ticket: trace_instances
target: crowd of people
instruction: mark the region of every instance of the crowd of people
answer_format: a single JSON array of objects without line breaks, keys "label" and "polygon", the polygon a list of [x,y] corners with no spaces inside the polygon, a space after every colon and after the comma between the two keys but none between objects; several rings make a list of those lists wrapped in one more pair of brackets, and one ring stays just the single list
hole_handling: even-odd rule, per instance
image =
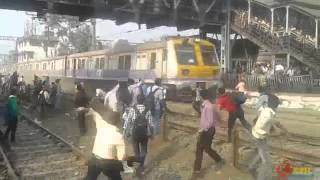
[{"label": "crowd of people", "polygon": [[245,114],[241,104],[244,104],[247,98],[247,94],[245,86],[245,82],[241,80],[236,87],[236,91],[226,92],[226,89],[222,86],[218,87],[217,92],[217,96],[215,100],[210,100],[209,93],[207,89],[199,84],[197,84],[193,106],[196,111],[199,112],[200,117],[200,121],[196,151],[196,156],[194,164],[194,176],[198,176],[200,172],[203,155],[204,150],[212,159],[216,160],[216,169],[220,169],[224,165],[224,160],[216,151],[211,148],[211,144],[215,134],[215,130],[218,125],[222,123],[221,118],[221,110],[224,109],[229,113],[228,120],[227,141],[231,143],[232,137],[232,130],[234,127],[236,120],[239,119],[241,123],[248,132],[256,147],[256,155],[249,161],[248,172],[253,176],[255,180],[269,180],[272,175],[272,160],[270,156],[270,150],[268,143],[270,140],[270,136],[286,135],[289,132],[277,121],[273,118],[276,114],[278,106],[280,102],[279,98],[270,92],[266,86],[259,86],[258,90],[260,94],[255,108],[257,109],[257,117],[253,120],[253,124],[250,124],[245,118]]},{"label": "crowd of people", "polygon": [[[76,85],[75,106],[79,123],[80,134],[85,135],[87,131],[85,120],[91,119],[95,122],[97,131],[92,152],[92,157],[89,162],[88,172],[86,180],[95,180],[99,175],[102,172],[112,180],[121,180],[120,174],[124,166],[132,165],[132,161],[138,163],[138,167],[136,170],[138,176],[144,175],[144,164],[148,149],[148,141],[159,136],[161,129],[161,120],[166,105],[165,101],[166,91],[161,84],[161,79],[156,79],[152,85],[147,85],[141,80],[135,82],[131,79],[125,82],[121,80],[114,88],[107,92],[100,89],[96,89],[96,96],[90,100],[86,94],[84,84],[80,83]],[[129,143],[132,147],[134,156],[125,156],[126,147]],[[92,118],[85,118],[90,115]],[[130,159],[128,164],[128,157]]]},{"label": "crowd of people", "polygon": [[[121,180],[121,173],[126,166],[137,164],[136,172],[138,176],[143,176],[149,141],[160,136],[161,128],[161,121],[166,108],[166,89],[162,86],[161,79],[156,79],[151,85],[144,83],[142,79],[136,82],[131,79],[127,81],[120,81],[114,88],[107,92],[100,89],[96,89],[96,96],[90,99],[85,90],[85,85],[81,83],[76,84],[76,90],[74,102],[79,123],[80,135],[87,135],[86,119],[91,119],[95,122],[97,131],[92,152],[92,156],[88,164],[87,180],[95,180],[102,173],[112,180]],[[252,160],[247,170],[258,180],[268,180],[272,174],[272,161],[269,150],[268,142],[276,127],[286,134],[287,130],[278,122],[273,119],[280,103],[279,98],[268,91],[266,87],[259,87],[260,96],[256,105],[257,115],[252,125],[245,118],[245,113],[241,106],[246,102],[247,94],[244,81],[240,81],[235,90],[230,92],[221,85],[217,88],[215,100],[211,96],[212,92],[206,88],[204,83],[197,83],[194,94],[194,101],[192,105],[199,114],[199,128],[192,176],[197,177],[201,171],[201,167],[204,151],[216,162],[215,170],[221,169],[225,163],[224,158],[211,147],[216,129],[222,121],[221,110],[228,111],[228,117],[227,144],[232,141],[232,130],[238,118],[244,127],[250,133],[257,150],[256,156]],[[8,100],[6,118],[8,127],[4,135],[5,139],[11,138],[11,142],[15,142],[15,133],[17,126],[19,110],[18,106],[21,99],[28,100],[28,85],[23,81],[23,76],[19,77],[15,72],[7,81],[2,81],[2,92],[4,96],[7,92]],[[36,100],[30,102],[40,109],[40,118],[44,118],[47,106],[59,109],[62,93],[59,79],[50,84],[48,78],[42,81],[35,75],[33,90],[29,92]],[[128,145],[132,147],[134,156],[129,156],[126,152]]]}]

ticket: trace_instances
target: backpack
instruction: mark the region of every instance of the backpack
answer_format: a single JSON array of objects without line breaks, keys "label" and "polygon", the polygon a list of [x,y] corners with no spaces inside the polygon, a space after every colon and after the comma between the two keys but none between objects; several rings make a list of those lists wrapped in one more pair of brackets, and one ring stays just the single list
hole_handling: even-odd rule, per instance
[{"label": "backpack", "polygon": [[266,94],[268,95],[268,107],[272,109],[277,109],[277,108],[281,103],[280,99],[275,95],[270,93]]},{"label": "backpack", "polygon": [[247,99],[247,98],[244,93],[234,92],[231,94],[231,98],[234,104],[236,104],[240,105],[245,103]]},{"label": "backpack", "polygon": [[137,107],[138,106],[134,106],[134,110],[136,114],[136,118],[135,118],[133,126],[132,133],[133,138],[139,139],[140,138],[144,138],[148,136],[148,121],[146,117],[146,114],[148,111],[147,107],[143,112],[140,112]]},{"label": "backpack", "polygon": [[152,91],[152,89],[153,85],[150,89],[150,93],[147,96],[145,100],[145,104],[148,109],[150,110],[152,115],[154,115],[155,111],[155,96],[154,96],[156,91],[160,89],[158,88],[156,88],[156,89]]},{"label": "backpack", "polygon": [[116,93],[117,98],[120,102],[118,103],[123,104],[129,105],[130,104],[132,100],[132,96],[128,89],[129,88],[119,88]]}]

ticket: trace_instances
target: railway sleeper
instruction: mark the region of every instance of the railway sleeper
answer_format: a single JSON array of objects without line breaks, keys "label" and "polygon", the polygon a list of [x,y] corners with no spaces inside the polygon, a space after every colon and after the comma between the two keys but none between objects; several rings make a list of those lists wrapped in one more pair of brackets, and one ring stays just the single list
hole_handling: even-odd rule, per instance
[{"label": "railway sleeper", "polygon": [[87,169],[88,168],[80,167],[68,167],[68,168],[53,170],[45,172],[33,172],[28,174],[24,174],[21,179],[24,180],[58,180],[56,179],[63,180],[78,180],[83,179],[86,173]]},{"label": "railway sleeper", "polygon": [[36,138],[32,140],[26,141],[19,141],[19,138],[18,137],[16,138],[17,142],[12,146],[21,147],[31,146],[35,145],[33,146],[42,145],[53,144],[57,144],[60,142],[56,141],[50,141],[46,139],[36,139]]},{"label": "railway sleeper", "polygon": [[17,164],[14,166],[16,169],[31,168],[39,168],[43,166],[43,167],[48,166],[59,164],[66,163],[70,164],[74,163],[85,164],[85,161],[81,160],[74,156],[71,157],[66,159],[58,160],[53,159],[49,161],[43,162],[31,162],[27,164]]},{"label": "railway sleeper", "polygon": [[77,169],[85,164],[85,162],[83,161],[48,161],[50,162],[40,164],[37,166],[29,166],[25,167],[15,168],[21,176],[24,176],[26,174],[38,173],[43,174],[50,174],[53,170],[54,172],[59,171],[62,173],[63,173],[64,169],[73,168],[73,169]]},{"label": "railway sleeper", "polygon": [[57,145],[60,147],[64,147],[64,145],[62,144],[55,144],[51,143],[53,144],[43,144],[37,145],[23,146],[17,147],[19,146],[12,146],[11,149],[12,150],[16,152],[22,151],[29,152],[36,151],[34,150],[49,149],[55,147],[57,147]]},{"label": "railway sleeper", "polygon": [[12,160],[13,164],[13,165],[17,165],[21,166],[31,164],[37,163],[40,164],[44,162],[48,162],[53,160],[58,161],[66,160],[71,159],[79,159],[79,156],[77,156],[73,153],[69,152],[65,152],[65,153],[56,154],[52,154],[44,157],[35,158],[30,156],[29,157],[19,158],[21,159]]},{"label": "railway sleeper", "polygon": [[48,156],[49,155],[55,154],[59,154],[68,152],[72,152],[73,151],[69,148],[56,148],[52,149],[48,149],[43,151],[39,150],[41,151],[27,152],[14,152],[16,158],[18,159],[26,157],[33,157],[35,159]]},{"label": "railway sleeper", "polygon": [[20,150],[15,150],[14,152],[19,158],[19,156],[30,155],[37,155],[37,156],[42,153],[49,152],[47,151],[52,151],[56,152],[61,151],[65,149],[70,149],[68,148],[64,148],[57,146],[52,146],[54,147],[46,148],[47,147],[43,148],[36,149]]}]

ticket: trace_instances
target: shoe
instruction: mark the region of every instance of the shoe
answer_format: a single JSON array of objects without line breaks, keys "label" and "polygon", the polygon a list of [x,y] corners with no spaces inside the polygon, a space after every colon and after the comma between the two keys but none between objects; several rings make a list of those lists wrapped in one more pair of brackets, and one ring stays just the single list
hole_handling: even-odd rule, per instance
[{"label": "shoe", "polygon": [[254,178],[252,179],[256,179],[257,178],[256,169],[252,168],[250,168],[247,170],[249,174]]},{"label": "shoe", "polygon": [[191,180],[195,180],[199,178],[200,174],[200,170],[196,170],[198,171],[193,171],[192,175],[190,179]]},{"label": "shoe", "polygon": [[217,163],[215,167],[215,171],[219,171],[223,166],[225,164],[225,160],[223,159],[222,159],[218,162]]}]

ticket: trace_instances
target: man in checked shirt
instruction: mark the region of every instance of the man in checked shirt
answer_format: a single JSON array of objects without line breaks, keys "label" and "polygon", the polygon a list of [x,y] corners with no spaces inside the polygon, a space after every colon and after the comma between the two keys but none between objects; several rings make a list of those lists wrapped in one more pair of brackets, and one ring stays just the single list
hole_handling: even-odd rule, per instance
[{"label": "man in checked shirt", "polygon": [[153,137],[154,133],[154,127],[152,119],[151,111],[144,105],[144,96],[141,94],[137,96],[137,104],[131,107],[127,108],[124,114],[123,113],[124,127],[124,134],[125,138],[129,140],[131,143],[133,147],[135,158],[141,163],[137,172],[139,176],[144,174],[144,162],[147,154],[148,140],[148,139]]}]

